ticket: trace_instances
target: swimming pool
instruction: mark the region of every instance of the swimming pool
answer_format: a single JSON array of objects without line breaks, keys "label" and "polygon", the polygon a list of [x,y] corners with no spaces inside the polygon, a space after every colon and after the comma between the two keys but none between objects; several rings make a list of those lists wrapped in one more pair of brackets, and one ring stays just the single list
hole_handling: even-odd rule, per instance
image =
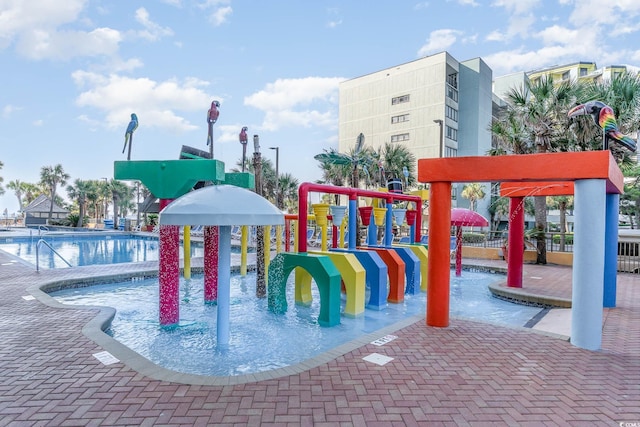
[{"label": "swimming pool", "polygon": [[[266,298],[258,299],[255,295],[255,275],[251,273],[244,277],[234,275],[231,282],[230,340],[228,348],[217,348],[216,343],[216,305],[206,305],[203,301],[203,281],[201,277],[180,281],[180,323],[178,327],[164,328],[158,324],[158,279],[149,279],[62,290],[49,294],[61,303],[76,305],[97,305],[114,307],[117,311],[108,333],[115,339],[156,364],[175,371],[194,374],[223,376],[251,374],[293,365],[412,316],[425,314],[426,294],[406,295],[403,304],[389,304],[384,311],[366,310],[363,315],[355,319],[342,316],[340,325],[328,328],[320,327],[317,323],[320,299],[313,285],[313,303],[308,307],[295,305],[293,293],[293,274],[287,287],[289,308],[286,314],[276,315],[268,310]],[[451,276],[451,315],[481,321],[513,326],[523,326],[540,312],[540,308],[519,305],[493,298],[487,286],[495,281],[504,280],[504,276],[481,272],[465,271],[462,277]]]},{"label": "swimming pool", "polygon": [[[118,233],[101,233],[97,235],[73,234],[48,234],[38,237],[5,237],[0,240],[0,249],[23,260],[36,265],[36,245],[41,237],[59,254],[73,266],[81,266],[101,264],[113,264],[133,262],[157,261],[159,244],[157,237]],[[44,268],[68,268],[67,264],[46,245],[42,243],[39,248],[39,267]],[[191,257],[203,257],[203,245],[191,244]]]}]

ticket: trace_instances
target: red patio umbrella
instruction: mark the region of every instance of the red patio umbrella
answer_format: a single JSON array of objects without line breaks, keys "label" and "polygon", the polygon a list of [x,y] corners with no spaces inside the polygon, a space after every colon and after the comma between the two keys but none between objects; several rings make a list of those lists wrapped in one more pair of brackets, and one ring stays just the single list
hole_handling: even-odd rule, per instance
[{"label": "red patio umbrella", "polygon": [[461,208],[453,208],[451,211],[451,225],[456,227],[456,276],[461,276],[462,254],[462,226],[479,226],[481,227],[488,226],[488,220],[476,212],[469,209]]}]

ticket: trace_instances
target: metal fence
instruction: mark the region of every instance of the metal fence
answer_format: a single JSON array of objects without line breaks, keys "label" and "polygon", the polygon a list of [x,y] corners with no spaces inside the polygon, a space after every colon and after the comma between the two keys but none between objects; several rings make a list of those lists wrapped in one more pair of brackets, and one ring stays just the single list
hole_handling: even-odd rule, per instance
[{"label": "metal fence", "polygon": [[[640,274],[640,237],[635,238],[623,237],[618,243],[617,271]],[[505,244],[507,237],[507,231],[492,231],[488,232],[483,232],[463,233],[463,246],[470,246],[488,248],[502,248]],[[563,237],[561,233],[546,233],[545,236],[547,252],[573,252],[573,235],[568,233]],[[528,250],[536,250],[536,239],[526,239],[525,245]]]}]

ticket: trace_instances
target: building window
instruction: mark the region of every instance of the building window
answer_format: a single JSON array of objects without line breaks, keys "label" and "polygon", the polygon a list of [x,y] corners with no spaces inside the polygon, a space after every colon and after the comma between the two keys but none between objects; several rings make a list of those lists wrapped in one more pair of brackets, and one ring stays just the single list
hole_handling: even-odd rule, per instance
[{"label": "building window", "polygon": [[621,74],[621,72],[614,72],[612,78],[613,76],[613,80],[614,79],[618,78]]},{"label": "building window", "polygon": [[562,73],[562,80],[569,80],[570,76],[570,72],[568,71],[566,71]]},{"label": "building window", "polygon": [[391,141],[392,143],[396,142],[407,141],[409,140],[409,133],[405,133],[401,134],[391,135]]},{"label": "building window", "polygon": [[457,84],[457,80],[458,74],[456,73],[454,73],[447,76],[447,83],[452,87],[456,89],[458,88]]},{"label": "building window", "polygon": [[392,98],[392,105],[394,105],[402,103],[409,102],[410,99],[410,95],[406,94],[408,95],[404,95]]},{"label": "building window", "polygon": [[391,119],[391,123],[394,124],[409,121],[409,114],[402,114],[404,115],[393,116]]},{"label": "building window", "polygon": [[588,69],[583,67],[581,67],[579,71],[579,75],[582,77],[587,75],[588,73]]},{"label": "building window", "polygon": [[458,110],[455,109],[447,105],[445,109],[446,115],[446,117],[456,122],[458,122]]},{"label": "building window", "polygon": [[451,99],[455,102],[458,102],[458,90],[449,85],[447,85],[447,94],[446,92],[447,97]]},{"label": "building window", "polygon": [[453,186],[451,188],[451,200],[457,200],[457,187]]},{"label": "building window", "polygon": [[445,146],[444,158],[445,157],[457,157],[457,149],[451,147]]},{"label": "building window", "polygon": [[446,126],[446,134],[445,132],[446,137],[450,139],[450,140],[457,141],[457,129]]}]

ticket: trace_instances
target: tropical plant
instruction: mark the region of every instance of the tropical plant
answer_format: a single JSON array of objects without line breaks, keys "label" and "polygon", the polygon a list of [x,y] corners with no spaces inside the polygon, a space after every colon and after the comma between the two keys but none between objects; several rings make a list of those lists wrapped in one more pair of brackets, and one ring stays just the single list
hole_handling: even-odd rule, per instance
[{"label": "tropical plant", "polygon": [[[508,92],[505,99],[509,105],[506,111],[502,113],[498,123],[492,123],[491,127],[495,139],[503,143],[508,150],[516,154],[537,153],[542,153],[562,150],[567,144],[567,130],[569,123],[566,113],[569,109],[581,95],[583,86],[567,80],[556,84],[552,77],[543,77],[532,84],[528,83],[518,88],[514,88]],[[546,264],[546,239],[542,237],[547,226],[546,197],[537,195],[534,199],[537,243],[537,255],[536,264]]]},{"label": "tropical plant", "polygon": [[75,200],[78,206],[79,214],[74,227],[82,227],[84,220],[86,211],[87,201],[87,197],[92,190],[92,186],[91,182],[86,180],[76,179],[73,185],[68,185],[66,189],[67,191],[67,195],[73,200]]},{"label": "tropical plant", "polygon": [[283,207],[290,212],[294,212],[297,210],[298,194],[299,181],[291,173],[285,173],[279,175],[278,184],[279,192],[278,197],[280,197],[276,206]]},{"label": "tropical plant", "polygon": [[64,170],[61,164],[58,164],[54,166],[45,166],[41,168],[40,179],[40,183],[47,188],[50,198],[50,208],[48,218],[50,222],[53,215],[53,209],[56,198],[56,192],[59,185],[63,186],[70,177]]},{"label": "tropical plant", "polygon": [[118,224],[119,212],[122,206],[128,206],[131,202],[132,197],[133,199],[133,189],[123,182],[113,179],[109,183],[113,203],[114,215],[114,229],[118,229]]},{"label": "tropical plant", "polygon": [[[5,192],[4,188],[2,187],[2,183],[4,180],[4,179],[1,175],[0,177],[0,195],[3,195]],[[0,170],[2,169],[4,165],[3,162],[0,161]]]},{"label": "tropical plant", "polygon": [[322,164],[335,165],[350,169],[350,186],[358,189],[360,181],[360,176],[364,175],[366,179],[366,185],[370,185],[371,181],[371,175],[370,168],[375,162],[376,155],[374,150],[370,147],[364,147],[364,143],[365,139],[364,134],[360,133],[357,137],[355,147],[351,149],[346,153],[340,153],[336,150],[332,148],[328,150],[323,150],[323,152],[313,157]]},{"label": "tropical plant", "polygon": [[396,144],[386,143],[375,152],[373,157],[375,161],[372,167],[375,171],[374,175],[376,178],[373,182],[377,182],[380,187],[385,187],[389,178],[393,178],[400,179],[408,189],[416,184],[416,177],[415,173],[417,161],[415,155],[405,146],[401,144]]},{"label": "tropical plant", "polygon": [[9,189],[13,191],[18,200],[19,206],[19,210],[22,211],[24,207],[23,200],[24,183],[19,180],[11,180],[7,185],[7,189]]},{"label": "tropical plant", "polygon": [[461,193],[461,196],[469,200],[470,210],[475,211],[476,207],[476,203],[477,201],[485,198],[486,194],[483,186],[479,183],[471,183],[463,186],[463,189]]}]

